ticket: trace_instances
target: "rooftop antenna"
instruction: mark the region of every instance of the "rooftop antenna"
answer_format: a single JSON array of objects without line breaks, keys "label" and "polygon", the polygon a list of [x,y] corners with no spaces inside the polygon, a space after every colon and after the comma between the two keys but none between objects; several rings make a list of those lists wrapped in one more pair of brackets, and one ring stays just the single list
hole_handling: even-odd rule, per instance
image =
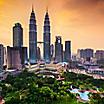
[{"label": "rooftop antenna", "polygon": [[32,3],[32,12],[34,12],[34,7]]},{"label": "rooftop antenna", "polygon": [[46,12],[48,13],[48,5],[46,8]]}]

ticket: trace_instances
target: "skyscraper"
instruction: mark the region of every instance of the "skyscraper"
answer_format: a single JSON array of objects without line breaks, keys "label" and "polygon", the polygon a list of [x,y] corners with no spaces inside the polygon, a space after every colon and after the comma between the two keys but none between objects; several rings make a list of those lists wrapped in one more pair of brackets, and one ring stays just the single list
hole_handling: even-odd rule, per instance
[{"label": "skyscraper", "polygon": [[27,56],[28,58],[27,53],[27,47],[11,47],[7,46],[7,65],[8,69],[21,69],[26,66],[24,65],[28,63],[28,61],[27,63],[28,59]]},{"label": "skyscraper", "polygon": [[50,63],[51,54],[50,51],[50,43],[51,39],[50,26],[50,22],[49,18],[48,9],[45,15],[44,26],[43,40],[44,44],[43,47],[43,51],[44,55],[43,53],[44,60],[46,63]]},{"label": "skyscraper", "polygon": [[22,47],[23,45],[23,29],[20,23],[16,23],[14,27],[13,28],[13,47]]},{"label": "skyscraper", "polygon": [[37,47],[37,58],[39,62],[41,59],[41,54],[40,47]]},{"label": "skyscraper", "polygon": [[96,50],[95,56],[96,60],[104,60],[104,50]]},{"label": "skyscraper", "polygon": [[61,36],[56,36],[55,49],[55,61],[58,62],[62,62],[63,60],[63,47],[62,43]]},{"label": "skyscraper", "polygon": [[65,61],[68,62],[71,60],[71,41],[65,41]]},{"label": "skyscraper", "polygon": [[50,47],[51,59],[52,59],[54,55],[54,45],[52,43]]},{"label": "skyscraper", "polygon": [[20,49],[19,51],[18,47],[11,47],[7,46],[7,68],[10,69],[22,69],[21,58]]},{"label": "skyscraper", "polygon": [[79,58],[83,58],[84,60],[89,61],[91,60],[92,57],[93,59],[94,51],[93,49],[86,48],[88,49],[78,49],[78,52],[77,53]]},{"label": "skyscraper", "polygon": [[6,68],[7,64],[7,51],[5,46],[4,48],[4,65]]},{"label": "skyscraper", "polygon": [[4,59],[4,48],[2,44],[0,44],[0,73],[3,69]]},{"label": "skyscraper", "polygon": [[37,63],[37,28],[35,14],[32,6],[32,10],[30,18],[29,31],[29,58],[30,64],[34,64]]}]

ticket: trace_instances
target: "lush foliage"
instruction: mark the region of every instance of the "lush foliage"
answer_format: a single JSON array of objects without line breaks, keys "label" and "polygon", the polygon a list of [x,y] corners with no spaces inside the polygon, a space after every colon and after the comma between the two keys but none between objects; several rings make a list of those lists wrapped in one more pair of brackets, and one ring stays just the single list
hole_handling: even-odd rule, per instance
[{"label": "lush foliage", "polygon": [[[96,89],[96,87],[99,87],[99,90],[104,91],[104,81],[102,80],[96,80],[91,77],[90,77],[83,75],[79,75],[72,73],[64,73],[65,81],[57,81],[56,79],[50,78],[45,78],[36,76],[34,73],[30,73],[26,71],[24,71],[19,75],[14,77],[9,75],[6,80],[1,82],[0,85],[0,86],[2,90],[1,94],[4,98],[6,102],[6,104],[83,104],[77,100],[75,96],[76,95],[70,94],[72,93],[67,92],[67,89],[69,89],[71,84],[72,84],[83,89]],[[97,95],[95,94],[91,96],[91,101],[88,103],[85,104],[104,104],[104,98],[101,98],[100,95]]]}]

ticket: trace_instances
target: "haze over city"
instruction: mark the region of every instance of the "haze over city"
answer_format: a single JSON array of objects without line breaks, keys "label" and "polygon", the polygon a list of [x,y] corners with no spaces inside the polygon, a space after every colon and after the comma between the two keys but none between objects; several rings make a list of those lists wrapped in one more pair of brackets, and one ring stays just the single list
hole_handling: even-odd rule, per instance
[{"label": "haze over city", "polygon": [[104,104],[104,0],[0,0],[0,104]]},{"label": "haze over city", "polygon": [[65,40],[71,40],[72,42],[72,51],[75,52],[79,48],[88,48],[99,49],[103,49],[104,40],[103,42],[104,34],[104,1],[102,0],[59,0],[55,1],[51,0],[21,0],[0,0],[0,42],[4,44],[5,45],[12,45],[12,28],[16,22],[20,22],[22,24],[24,31],[24,44],[27,46],[29,42],[28,41],[28,36],[29,31],[28,27],[29,22],[29,18],[31,10],[32,4],[34,5],[35,12],[38,28],[37,26],[38,30],[37,37],[38,35],[38,40],[42,40],[43,30],[44,17],[47,6],[48,7],[50,18],[51,23],[52,43],[56,42],[55,41],[55,36],[59,34],[62,38],[63,44]]}]

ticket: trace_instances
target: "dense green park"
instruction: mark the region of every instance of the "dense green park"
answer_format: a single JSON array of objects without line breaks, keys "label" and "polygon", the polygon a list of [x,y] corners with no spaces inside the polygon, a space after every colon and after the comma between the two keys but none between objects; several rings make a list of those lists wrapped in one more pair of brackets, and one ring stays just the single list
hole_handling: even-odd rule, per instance
[{"label": "dense green park", "polygon": [[[102,80],[94,79],[91,77],[84,75],[80,74],[68,73],[63,73],[63,77],[66,79],[63,81],[58,81],[54,78],[43,78],[42,76],[38,76],[33,73],[31,73],[25,70],[20,74],[18,76],[14,76],[8,75],[8,76],[5,81],[0,82],[1,95],[4,99],[6,103],[7,104],[104,104],[104,97],[102,97],[104,90],[104,81]],[[70,87],[72,85],[73,85],[83,90],[89,89],[98,90],[103,93],[101,94],[89,94],[90,100],[89,102],[81,102],[75,97],[78,95],[74,94],[73,94],[67,91]]]}]

